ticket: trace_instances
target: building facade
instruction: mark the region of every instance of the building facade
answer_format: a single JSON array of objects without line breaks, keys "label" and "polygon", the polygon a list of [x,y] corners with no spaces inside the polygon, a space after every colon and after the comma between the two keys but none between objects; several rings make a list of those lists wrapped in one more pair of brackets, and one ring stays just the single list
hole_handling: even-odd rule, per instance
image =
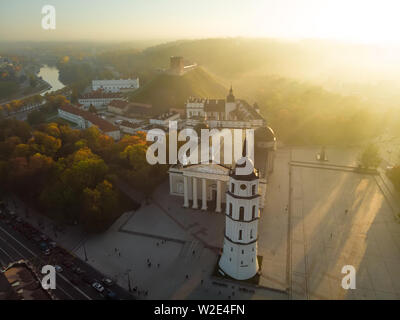
[{"label": "building facade", "polygon": [[107,92],[117,92],[135,90],[139,88],[139,78],[134,78],[136,79],[129,79],[107,80],[93,80],[92,83],[92,90],[95,91],[99,90],[103,90]]},{"label": "building facade", "polygon": [[253,106],[249,105],[245,100],[240,100],[236,99],[231,88],[226,99],[208,99],[190,98],[186,103],[186,124],[189,126],[195,126],[199,124],[205,124],[211,128],[225,127],[226,128],[255,128],[265,126],[266,122],[261,115],[257,103]]},{"label": "building facade", "polygon": [[60,118],[67,120],[76,124],[78,128],[82,129],[86,129],[95,126],[102,132],[115,140],[119,140],[121,137],[119,128],[115,126],[109,122],[97,116],[92,113],[78,108],[71,105],[62,105],[58,110],[58,114]]},{"label": "building facade", "polygon": [[79,104],[83,105],[85,109],[88,109],[91,105],[95,107],[97,109],[105,108],[114,100],[119,100],[124,101],[125,99],[122,95],[121,93],[109,92],[103,91],[105,90],[98,90],[82,95],[78,100]]}]

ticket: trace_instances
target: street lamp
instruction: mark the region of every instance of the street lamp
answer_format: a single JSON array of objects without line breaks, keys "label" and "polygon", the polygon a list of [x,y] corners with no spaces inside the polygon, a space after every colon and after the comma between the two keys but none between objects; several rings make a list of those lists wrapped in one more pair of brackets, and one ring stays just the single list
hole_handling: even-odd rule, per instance
[{"label": "street lamp", "polygon": [[130,277],[130,270],[127,271],[128,279],[128,288],[129,292],[132,292],[131,284]]},{"label": "street lamp", "polygon": [[85,260],[87,263],[88,259],[86,249],[85,244],[83,244],[84,254],[85,256]]}]

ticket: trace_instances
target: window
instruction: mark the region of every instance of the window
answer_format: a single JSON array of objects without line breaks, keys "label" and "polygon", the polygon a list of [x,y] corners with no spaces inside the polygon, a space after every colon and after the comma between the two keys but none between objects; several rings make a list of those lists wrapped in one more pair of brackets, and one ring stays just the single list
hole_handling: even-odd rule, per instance
[{"label": "window", "polygon": [[229,216],[232,216],[232,203],[229,203]]},{"label": "window", "polygon": [[240,186],[241,190],[246,190],[246,185],[245,184],[241,184]]},{"label": "window", "polygon": [[252,185],[252,195],[255,195],[256,193],[256,185]]},{"label": "window", "polygon": [[240,207],[239,220],[242,221],[244,220],[244,207]]},{"label": "window", "polygon": [[233,252],[233,247],[231,247],[231,252]]},{"label": "window", "polygon": [[255,219],[255,214],[256,208],[255,204],[252,208],[252,219]]},{"label": "window", "polygon": [[244,254],[244,250],[242,250],[242,254]]},{"label": "window", "polygon": [[251,228],[250,233],[250,239],[254,238],[253,237],[253,233]]},{"label": "window", "polygon": [[231,185],[231,193],[234,193],[235,187],[234,189],[235,186],[233,182]]},{"label": "window", "polygon": [[242,240],[242,230],[239,230],[239,240]]}]

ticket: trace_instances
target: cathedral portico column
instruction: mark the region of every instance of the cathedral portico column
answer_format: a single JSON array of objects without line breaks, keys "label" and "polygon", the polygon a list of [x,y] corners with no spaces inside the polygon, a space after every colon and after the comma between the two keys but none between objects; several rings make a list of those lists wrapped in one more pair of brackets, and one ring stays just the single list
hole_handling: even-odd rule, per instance
[{"label": "cathedral portico column", "polygon": [[206,183],[206,179],[203,178],[202,181],[202,210],[207,210],[207,192]]},{"label": "cathedral portico column", "polygon": [[217,180],[217,191],[216,208],[216,212],[221,212],[221,181],[219,180]]},{"label": "cathedral portico column", "polygon": [[197,184],[197,178],[195,177],[193,177],[193,209],[197,209],[198,207],[198,201]]},{"label": "cathedral portico column", "polygon": [[189,207],[188,189],[188,177],[186,176],[184,176],[184,206],[185,208]]}]

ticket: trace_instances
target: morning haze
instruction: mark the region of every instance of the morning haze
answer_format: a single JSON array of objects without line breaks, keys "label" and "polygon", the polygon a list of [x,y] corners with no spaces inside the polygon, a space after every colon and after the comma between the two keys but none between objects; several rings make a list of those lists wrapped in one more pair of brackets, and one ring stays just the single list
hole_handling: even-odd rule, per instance
[{"label": "morning haze", "polygon": [[[253,309],[248,300],[313,300],[400,299],[400,44],[397,0],[212,0],[196,1],[180,0],[16,1],[0,1],[0,300],[135,300],[159,300],[144,312],[189,317],[198,311],[185,307],[185,300],[209,300],[198,312],[214,310],[214,300],[239,300],[224,306],[224,315],[242,315]],[[163,300],[177,300],[175,309]],[[43,285],[43,279],[50,280],[50,286]],[[51,270],[44,279],[42,270]]]}]

